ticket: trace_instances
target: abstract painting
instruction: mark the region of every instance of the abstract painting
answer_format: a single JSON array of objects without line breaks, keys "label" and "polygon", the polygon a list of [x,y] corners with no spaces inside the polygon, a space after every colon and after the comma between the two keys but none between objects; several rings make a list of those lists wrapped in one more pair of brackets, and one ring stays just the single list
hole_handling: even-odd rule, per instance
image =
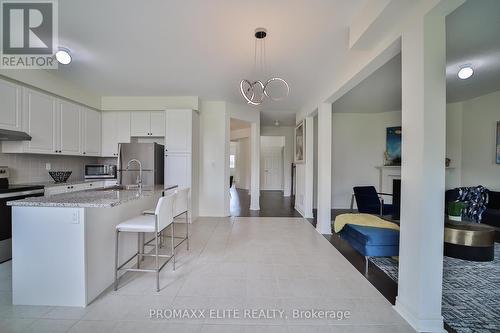
[{"label": "abstract painting", "polygon": [[296,127],[295,132],[295,163],[304,163],[305,149],[305,136],[304,123],[303,121]]},{"label": "abstract painting", "polygon": [[498,121],[497,124],[496,142],[496,163],[499,164],[500,164],[500,121]]},{"label": "abstract painting", "polygon": [[401,146],[402,130],[401,125],[397,127],[388,127],[386,133],[386,152],[385,165],[396,166],[401,166]]}]

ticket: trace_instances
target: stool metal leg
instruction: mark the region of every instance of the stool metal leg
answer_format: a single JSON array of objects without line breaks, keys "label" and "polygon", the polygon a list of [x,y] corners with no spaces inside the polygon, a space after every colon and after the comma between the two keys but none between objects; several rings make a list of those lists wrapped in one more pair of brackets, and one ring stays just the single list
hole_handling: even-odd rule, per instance
[{"label": "stool metal leg", "polygon": [[[144,254],[145,252],[145,234],[143,231],[141,234],[141,254]],[[144,256],[141,256],[141,261],[144,261],[145,260]]]},{"label": "stool metal leg", "polygon": [[119,235],[119,231],[117,228],[116,232],[115,247],[115,261],[114,282],[114,291],[117,291],[118,281],[118,245]]},{"label": "stool metal leg", "polygon": [[159,255],[158,250],[159,252],[159,245],[158,232],[155,232],[155,244],[156,242],[155,251],[155,255],[156,273],[156,288],[158,293],[160,291],[159,282],[159,271],[160,273],[159,264]]},{"label": "stool metal leg", "polygon": [[171,249],[172,253],[173,267],[174,272],[175,270],[175,248],[174,241],[175,231],[174,224],[172,221],[171,226],[172,231],[171,240]]},{"label": "stool metal leg", "polygon": [[189,252],[189,226],[188,213],[186,210],[186,237],[187,249]]},{"label": "stool metal leg", "polygon": [[142,258],[141,255],[141,234],[139,231],[137,234],[137,267],[139,270],[140,266],[140,262]]}]

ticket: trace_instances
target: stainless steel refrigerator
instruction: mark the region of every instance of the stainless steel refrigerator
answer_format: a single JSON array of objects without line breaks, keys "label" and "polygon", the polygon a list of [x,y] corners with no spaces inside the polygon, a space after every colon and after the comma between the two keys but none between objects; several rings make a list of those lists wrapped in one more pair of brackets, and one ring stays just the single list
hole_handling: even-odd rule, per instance
[{"label": "stainless steel refrigerator", "polygon": [[138,184],[138,181],[140,172],[138,163],[133,162],[127,170],[128,161],[135,159],[141,162],[143,175],[142,183],[143,187],[150,187],[159,184],[164,184],[164,146],[156,143],[119,143],[118,174],[118,179],[120,184],[125,185],[133,185]]}]

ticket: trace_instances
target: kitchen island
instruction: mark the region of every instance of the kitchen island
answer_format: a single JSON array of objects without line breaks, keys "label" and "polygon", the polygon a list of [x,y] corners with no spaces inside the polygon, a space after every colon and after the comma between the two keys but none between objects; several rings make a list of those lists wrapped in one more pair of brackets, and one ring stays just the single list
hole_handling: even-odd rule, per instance
[{"label": "kitchen island", "polygon": [[[7,203],[13,208],[12,229],[13,256],[12,263],[13,304],[24,305],[77,306],[85,307],[114,282],[114,258],[115,226],[126,219],[139,215],[145,210],[154,207],[159,197],[172,186],[157,185],[151,188],[135,189],[109,188],[97,189],[40,197],[28,198]],[[121,235],[119,256],[122,260],[131,256],[137,251],[137,236],[133,233]]]}]

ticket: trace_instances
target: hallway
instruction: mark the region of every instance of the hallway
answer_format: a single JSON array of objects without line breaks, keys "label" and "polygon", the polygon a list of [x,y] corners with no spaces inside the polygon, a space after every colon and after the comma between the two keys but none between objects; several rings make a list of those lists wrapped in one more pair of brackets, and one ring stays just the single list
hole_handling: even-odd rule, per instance
[{"label": "hallway", "polygon": [[284,197],[282,191],[274,191],[268,190],[264,191],[260,191],[260,211],[254,211],[250,210],[250,197],[248,190],[238,189],[233,186],[231,189],[230,212],[232,217],[302,217],[295,209],[294,206],[294,196]]}]

